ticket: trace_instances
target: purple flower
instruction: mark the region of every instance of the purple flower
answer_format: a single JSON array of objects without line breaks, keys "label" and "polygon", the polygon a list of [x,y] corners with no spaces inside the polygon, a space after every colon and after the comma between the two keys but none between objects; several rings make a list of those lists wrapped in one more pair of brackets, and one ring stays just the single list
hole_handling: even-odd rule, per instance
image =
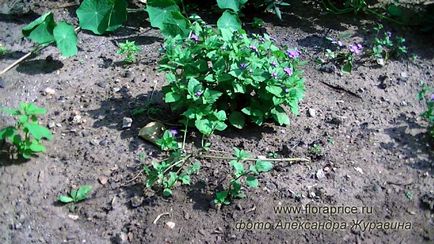
[{"label": "purple flower", "polygon": [[434,101],[434,94],[432,94],[431,97],[431,101]]},{"label": "purple flower", "polygon": [[289,89],[287,88],[286,87],[284,91],[286,92],[284,93],[289,93]]},{"label": "purple flower", "polygon": [[278,66],[277,65],[276,61],[272,61],[271,65],[274,67]]},{"label": "purple flower", "polygon": [[169,131],[174,138],[178,133],[179,132],[175,129],[170,129]]},{"label": "purple flower", "polygon": [[390,38],[392,35],[393,34],[389,31],[385,33],[387,34],[386,35]]},{"label": "purple flower", "polygon": [[252,51],[257,52],[258,52],[258,50],[256,46],[252,45],[251,44],[250,48]]},{"label": "purple flower", "polygon": [[296,50],[287,50],[286,53],[289,57],[294,59],[299,57],[300,56],[300,52]]},{"label": "purple flower", "polygon": [[278,73],[274,72],[271,74],[272,78],[276,79],[277,78],[277,74]]},{"label": "purple flower", "polygon": [[195,94],[195,96],[200,97],[203,93],[203,92],[199,90],[199,92],[198,90]]},{"label": "purple flower", "polygon": [[284,67],[284,72],[289,76],[291,76],[293,74],[293,70],[291,68],[287,67],[285,69]]},{"label": "purple flower", "polygon": [[242,63],[238,66],[241,67],[239,68],[243,70],[247,68],[248,65],[246,63]]},{"label": "purple flower", "polygon": [[352,44],[354,45],[350,45],[349,48],[350,52],[351,52],[358,55],[362,53],[361,52],[363,48],[364,47],[360,44]]},{"label": "purple flower", "polygon": [[199,38],[196,34],[192,33],[190,37],[190,39],[196,42],[199,42]]}]

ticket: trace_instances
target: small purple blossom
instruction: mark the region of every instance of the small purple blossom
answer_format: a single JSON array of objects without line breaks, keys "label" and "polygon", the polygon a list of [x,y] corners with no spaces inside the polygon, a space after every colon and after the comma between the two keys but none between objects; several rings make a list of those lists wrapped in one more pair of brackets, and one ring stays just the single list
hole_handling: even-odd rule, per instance
[{"label": "small purple blossom", "polygon": [[278,66],[277,65],[276,61],[272,61],[271,65],[274,67]]},{"label": "small purple blossom", "polygon": [[432,94],[431,97],[431,101],[434,101],[434,94]]},{"label": "small purple blossom", "polygon": [[354,45],[350,45],[349,48],[350,52],[351,52],[357,55],[361,54],[363,47],[361,44],[352,44]]},{"label": "small purple blossom", "polygon": [[174,138],[178,133],[179,132],[175,129],[170,129],[169,131]]},{"label": "small purple blossom", "polygon": [[192,33],[190,37],[190,39],[196,42],[199,42],[199,38],[196,34]]},{"label": "small purple blossom", "polygon": [[284,91],[286,92],[284,93],[289,93],[290,90],[287,88],[286,87]]},{"label": "small purple blossom", "polygon": [[389,30],[387,33],[386,31],[386,35],[390,38],[391,38],[392,34]]},{"label": "small purple blossom", "polygon": [[241,63],[239,66],[241,70],[242,70],[246,69],[248,65],[245,63]]},{"label": "small purple blossom", "polygon": [[257,52],[258,52],[258,50],[256,46],[252,45],[251,44],[250,48],[252,51]]},{"label": "small purple blossom", "polygon": [[284,72],[289,76],[291,76],[293,74],[293,70],[289,67],[285,67],[287,68],[284,68]]},{"label": "small purple blossom", "polygon": [[200,91],[195,92],[195,96],[200,97],[203,93],[203,92],[199,90]]},{"label": "small purple blossom", "polygon": [[277,78],[277,74],[278,73],[274,72],[271,74],[272,78],[276,79]]},{"label": "small purple blossom", "polygon": [[297,50],[287,50],[286,53],[290,58],[294,59],[299,57],[300,56],[300,52]]}]

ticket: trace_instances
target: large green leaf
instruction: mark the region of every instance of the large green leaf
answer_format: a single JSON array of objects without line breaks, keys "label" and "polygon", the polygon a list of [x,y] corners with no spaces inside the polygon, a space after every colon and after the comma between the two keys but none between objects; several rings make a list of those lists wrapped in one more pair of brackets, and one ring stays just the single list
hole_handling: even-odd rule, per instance
[{"label": "large green leaf", "polygon": [[76,12],[79,19],[79,23],[81,28],[92,31],[96,34],[102,34],[107,31],[113,31],[120,27],[127,19],[127,4],[125,0],[84,0]]},{"label": "large green leaf", "polygon": [[146,10],[148,13],[152,27],[157,27],[155,28],[163,29],[164,27],[164,23],[170,23],[170,20],[173,18],[172,15],[173,12],[180,12],[180,10],[177,4],[172,0],[148,0],[147,4],[147,8]]},{"label": "large green leaf", "polygon": [[277,108],[273,108],[271,111],[272,116],[278,124],[283,125],[288,125],[290,122],[289,118],[285,111],[280,107],[275,107]]},{"label": "large green leaf", "polygon": [[168,18],[163,24],[163,28],[161,29],[161,33],[166,36],[171,36],[173,37],[177,35],[182,35],[180,36],[186,37],[189,33],[189,29],[190,23],[188,19],[186,18],[178,11],[179,12],[171,12],[171,18]]},{"label": "large green leaf", "polygon": [[217,22],[217,25],[219,29],[229,29],[233,31],[236,31],[241,29],[241,22],[237,14],[233,13],[233,12],[226,10],[222,15]]},{"label": "large green leaf", "polygon": [[59,49],[63,56],[68,57],[76,55],[78,50],[77,49],[77,37],[73,26],[65,22],[61,22],[54,28],[53,32],[57,47]]},{"label": "large green leaf", "polygon": [[236,128],[241,129],[243,128],[245,124],[245,120],[244,116],[241,112],[235,111],[234,112],[233,111],[229,117],[229,120],[232,125]]},{"label": "large green leaf", "polygon": [[48,12],[38,18],[23,28],[22,31],[23,35],[33,41],[39,44],[45,44],[50,43],[54,41],[53,30],[56,25],[52,12]]}]

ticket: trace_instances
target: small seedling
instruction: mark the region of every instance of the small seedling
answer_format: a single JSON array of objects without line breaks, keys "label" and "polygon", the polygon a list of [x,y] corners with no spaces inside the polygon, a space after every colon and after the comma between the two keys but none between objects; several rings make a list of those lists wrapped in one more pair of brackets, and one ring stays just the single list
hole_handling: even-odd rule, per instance
[{"label": "small seedling", "polygon": [[423,101],[425,102],[427,107],[426,111],[421,114],[422,118],[424,118],[429,124],[429,131],[432,137],[434,138],[434,87],[431,86],[431,87],[426,84],[422,82],[421,81],[422,89],[418,95],[419,100]]},{"label": "small seedling", "polygon": [[317,157],[321,156],[323,153],[323,149],[321,145],[316,143],[312,145],[309,149],[309,153]]},{"label": "small seedling", "polygon": [[372,44],[371,54],[378,64],[383,65],[391,58],[398,58],[407,54],[407,49],[405,45],[404,46],[405,40],[403,37],[396,36],[393,40],[391,32],[386,32],[382,33],[383,25],[379,24],[378,26],[374,28],[376,32],[375,38]]},{"label": "small seedling", "polygon": [[61,195],[58,197],[58,201],[65,204],[73,202],[74,203],[76,203],[84,200],[87,199],[92,190],[92,186],[88,185],[83,185],[76,189],[71,190],[68,195]]},{"label": "small seedling", "polygon": [[215,205],[226,205],[230,204],[233,199],[238,198],[244,198],[245,194],[243,193],[242,188],[243,183],[250,188],[256,188],[259,186],[259,182],[257,176],[262,173],[270,171],[273,167],[272,163],[268,161],[264,161],[258,160],[253,164],[251,164],[246,170],[244,161],[251,156],[246,152],[237,148],[234,148],[235,152],[234,151],[235,160],[230,161],[230,165],[232,166],[233,170],[232,178],[229,183],[229,186],[225,188],[225,190],[216,193],[214,201]]},{"label": "small seedling", "polygon": [[264,26],[265,22],[260,18],[255,17],[253,18],[252,27],[255,28],[262,28]]},{"label": "small seedling", "polygon": [[127,63],[135,63],[136,61],[136,57],[137,53],[141,50],[135,43],[135,41],[128,41],[128,40],[124,43],[119,43],[119,48],[117,52],[119,54],[124,55],[124,59],[123,61]]},{"label": "small seedling", "polygon": [[3,46],[4,45],[0,43],[0,56],[2,56],[8,53],[9,52],[7,48]]},{"label": "small seedling", "polygon": [[179,146],[177,141],[176,140],[176,135],[178,134],[177,130],[166,130],[161,138],[156,141],[156,144],[161,147],[162,150],[166,151],[170,151],[179,149]]},{"label": "small seedling", "polygon": [[339,40],[335,40],[329,37],[325,39],[327,39],[333,47],[332,49],[325,49],[325,55],[326,61],[321,60],[321,64],[322,63],[332,62],[341,67],[341,73],[351,73],[353,67],[354,57],[362,54],[363,46],[359,43],[351,44],[347,46],[343,42]]},{"label": "small seedling", "polygon": [[25,103],[21,102],[18,109],[4,108],[2,109],[4,113],[17,117],[15,126],[9,126],[0,130],[0,140],[4,140],[8,141],[14,145],[21,156],[26,159],[29,159],[37,153],[45,152],[46,149],[41,140],[45,139],[52,140],[52,135],[48,128],[47,128],[38,124],[38,116],[46,113],[45,109],[39,107],[32,103]]}]

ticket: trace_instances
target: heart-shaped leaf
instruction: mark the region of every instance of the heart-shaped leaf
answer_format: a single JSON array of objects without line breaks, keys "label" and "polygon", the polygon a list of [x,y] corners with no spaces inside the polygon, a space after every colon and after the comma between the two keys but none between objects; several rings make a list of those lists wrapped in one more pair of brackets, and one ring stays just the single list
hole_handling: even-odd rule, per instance
[{"label": "heart-shaped leaf", "polygon": [[68,57],[73,56],[77,54],[77,37],[73,26],[65,22],[61,22],[54,28],[53,32],[57,47],[59,49],[63,56]]},{"label": "heart-shaped leaf", "polygon": [[53,30],[56,25],[52,12],[48,12],[38,18],[23,28],[22,31],[23,35],[33,41],[39,44],[46,44],[50,43],[54,41]]},{"label": "heart-shaped leaf", "polygon": [[233,12],[226,10],[222,15],[217,22],[217,25],[219,29],[229,29],[233,31],[236,31],[241,29],[241,22],[237,14],[233,13]]}]

